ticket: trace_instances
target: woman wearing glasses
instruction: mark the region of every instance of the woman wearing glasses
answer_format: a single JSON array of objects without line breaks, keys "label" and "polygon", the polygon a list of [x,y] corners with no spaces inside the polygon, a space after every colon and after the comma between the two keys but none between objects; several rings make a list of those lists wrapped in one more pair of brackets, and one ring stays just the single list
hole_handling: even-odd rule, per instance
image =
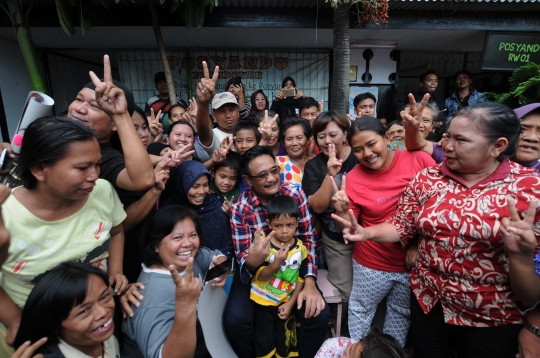
[{"label": "woman wearing glasses", "polygon": [[350,146],[346,145],[346,138],[350,125],[347,115],[333,111],[321,113],[313,123],[312,129],[313,135],[320,150],[319,154],[305,164],[302,186],[307,196],[310,206],[317,215],[321,226],[322,242],[324,246],[326,261],[328,268],[328,279],[340,291],[341,297],[346,301],[349,297],[352,285],[352,244],[345,244],[341,232],[330,215],[335,211],[331,201],[333,192],[331,176],[340,187],[343,176],[359,163],[351,150]]}]

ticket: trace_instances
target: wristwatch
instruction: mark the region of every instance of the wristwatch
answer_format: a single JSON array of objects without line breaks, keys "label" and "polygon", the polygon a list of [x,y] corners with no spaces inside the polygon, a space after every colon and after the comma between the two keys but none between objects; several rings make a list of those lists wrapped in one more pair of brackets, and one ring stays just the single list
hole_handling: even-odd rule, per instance
[{"label": "wristwatch", "polygon": [[530,322],[525,321],[524,323],[524,327],[528,330],[536,335],[536,336],[540,337],[540,328],[536,326],[529,323]]}]

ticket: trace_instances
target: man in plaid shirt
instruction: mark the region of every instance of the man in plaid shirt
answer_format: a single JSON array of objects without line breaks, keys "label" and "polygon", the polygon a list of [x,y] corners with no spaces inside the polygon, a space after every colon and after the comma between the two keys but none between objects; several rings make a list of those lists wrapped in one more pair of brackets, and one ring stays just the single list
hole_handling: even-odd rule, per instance
[{"label": "man in plaid shirt", "polygon": [[224,315],[224,322],[229,338],[239,357],[254,357],[254,335],[253,324],[255,312],[255,304],[250,299],[250,292],[252,272],[263,263],[270,251],[270,240],[265,237],[254,241],[256,231],[260,230],[266,235],[270,234],[266,219],[266,202],[275,195],[285,195],[293,197],[298,202],[300,215],[296,236],[303,241],[308,251],[309,263],[303,290],[299,293],[297,305],[301,326],[298,330],[299,356],[304,357],[313,357],[324,341],[328,327],[330,312],[316,284],[315,247],[316,232],[313,225],[313,219],[306,196],[300,187],[280,183],[280,170],[276,163],[274,154],[270,148],[263,146],[255,146],[244,153],[241,163],[241,171],[250,186],[232,205],[231,214],[232,239],[239,266],[235,275]]}]

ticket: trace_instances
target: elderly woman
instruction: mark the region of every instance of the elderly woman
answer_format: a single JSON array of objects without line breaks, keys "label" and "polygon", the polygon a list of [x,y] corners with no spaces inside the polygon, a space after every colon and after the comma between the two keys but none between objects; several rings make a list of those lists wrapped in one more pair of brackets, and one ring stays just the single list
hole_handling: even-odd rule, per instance
[{"label": "elderly woman", "polygon": [[277,163],[280,167],[281,182],[296,185],[302,185],[302,181],[305,165],[310,158],[307,154],[307,143],[311,135],[311,127],[308,121],[302,118],[294,117],[290,117],[285,120],[282,125],[280,130],[281,134],[281,138],[287,151],[287,155],[277,156],[276,159]]},{"label": "elderly woman", "polygon": [[[454,350],[462,357],[513,357],[518,350],[517,337],[524,319],[510,285],[508,251],[503,241],[500,219],[512,216],[507,202],[515,202],[517,213],[523,213],[540,190],[540,179],[533,170],[521,166],[508,160],[515,152],[517,142],[521,132],[519,122],[512,110],[502,104],[482,103],[465,108],[456,113],[443,140],[443,147],[446,157],[442,164],[423,170],[413,178],[401,195],[395,215],[384,224],[363,228],[354,219],[350,222],[332,215],[346,226],[343,233],[345,239],[352,241],[400,242],[404,245],[418,236],[420,257],[411,272],[410,281],[414,296],[411,300],[412,337],[415,357],[451,357]],[[539,228],[540,215],[536,212],[533,219],[536,233]],[[536,242],[540,244],[539,236],[535,236]]]},{"label": "elderly woman", "polygon": [[[127,294],[134,294],[133,289],[144,287],[142,301],[140,293],[134,293],[139,300],[132,312],[124,297],[122,298],[124,309],[131,314],[123,323],[123,329],[126,339],[126,352],[131,357],[182,357],[182,346],[178,344],[182,329],[181,317],[188,308],[183,306],[192,300],[186,295],[179,295],[178,278],[174,273],[178,273],[193,284],[197,283],[201,289],[206,273],[211,266],[222,262],[226,259],[219,250],[211,250],[201,245],[200,235],[201,231],[201,222],[194,211],[177,206],[171,206],[158,211],[152,219],[152,224],[145,244],[143,258],[143,267],[137,283],[131,287]],[[197,325],[197,345],[194,357],[208,357],[199,323]],[[227,280],[219,277],[214,285],[221,288]]]},{"label": "elderly woman", "polygon": [[126,216],[118,196],[110,183],[98,178],[101,159],[100,148],[93,130],[79,122],[64,118],[46,117],[34,121],[26,130],[18,164],[19,174],[25,186],[12,189],[12,195],[1,205],[5,226],[12,236],[7,259],[0,269],[0,357],[10,356],[5,343],[12,343],[20,323],[21,311],[37,279],[50,268],[65,260],[80,260],[108,271],[109,283],[119,293],[126,289],[128,282],[122,272],[124,235],[122,223]]},{"label": "elderly woman", "polygon": [[328,279],[340,292],[343,299],[348,300],[352,285],[352,244],[344,243],[341,232],[330,215],[334,210],[331,200],[333,193],[331,178],[332,176],[339,187],[344,176],[359,163],[349,145],[345,145],[350,123],[346,115],[332,111],[322,113],[313,121],[312,132],[321,153],[306,163],[302,183],[303,189],[308,197],[309,205],[317,215],[322,228],[322,242],[324,247],[326,260],[328,267]]}]

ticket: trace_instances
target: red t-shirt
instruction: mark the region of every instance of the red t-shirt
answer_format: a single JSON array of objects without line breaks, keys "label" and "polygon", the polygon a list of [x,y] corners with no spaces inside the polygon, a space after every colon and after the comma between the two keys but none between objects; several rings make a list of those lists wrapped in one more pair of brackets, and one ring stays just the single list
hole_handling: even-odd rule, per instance
[{"label": "red t-shirt", "polygon": [[[436,164],[429,154],[421,151],[412,152],[396,150],[391,165],[387,168],[376,171],[370,170],[359,164],[346,175],[346,193],[350,200],[350,206],[361,225],[367,227],[383,223],[390,217],[394,215],[399,197],[403,190],[417,173],[423,169]],[[388,272],[404,272],[408,271],[405,265],[404,257],[405,251],[400,243],[379,243],[370,241],[354,242],[353,258],[358,263],[370,269]]]}]

